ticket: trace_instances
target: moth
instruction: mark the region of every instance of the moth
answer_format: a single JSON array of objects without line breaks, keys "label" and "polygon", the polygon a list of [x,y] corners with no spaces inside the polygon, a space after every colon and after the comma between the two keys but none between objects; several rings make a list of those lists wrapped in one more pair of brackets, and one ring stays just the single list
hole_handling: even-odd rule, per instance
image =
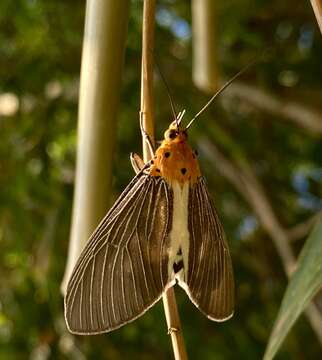
[{"label": "moth", "polygon": [[79,258],[69,281],[65,298],[65,317],[68,328],[72,333],[85,335],[98,334],[116,329],[134,320],[143,314],[159,300],[167,289],[178,283],[185,291],[190,299],[197,308],[211,320],[222,322],[232,317],[234,310],[234,280],[232,262],[222,226],[200,170],[196,152],[192,150],[188,142],[188,130],[191,124],[228,85],[246,69],[243,69],[224,85],[193,118],[185,128],[180,124],[184,112],[179,113],[164,134],[164,139],[158,149],[154,152],[151,160],[145,164],[136,154],[131,157],[132,164],[137,173],[92,234]]}]

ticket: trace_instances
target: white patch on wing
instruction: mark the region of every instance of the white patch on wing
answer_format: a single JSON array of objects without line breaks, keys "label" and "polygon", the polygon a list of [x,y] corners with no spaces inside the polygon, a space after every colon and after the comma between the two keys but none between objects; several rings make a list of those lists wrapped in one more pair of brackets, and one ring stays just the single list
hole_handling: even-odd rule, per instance
[{"label": "white patch on wing", "polygon": [[[170,234],[170,243],[169,258],[168,273],[170,279],[177,279],[180,286],[186,285],[183,280],[187,278],[189,251],[189,242],[188,219],[188,211],[189,189],[189,182],[186,182],[182,187],[177,181],[173,181],[171,185],[173,192],[173,213],[172,228]],[[175,274],[173,268],[174,262],[178,263],[182,259],[183,263],[183,268],[179,272]],[[176,255],[181,247],[182,255]]]}]

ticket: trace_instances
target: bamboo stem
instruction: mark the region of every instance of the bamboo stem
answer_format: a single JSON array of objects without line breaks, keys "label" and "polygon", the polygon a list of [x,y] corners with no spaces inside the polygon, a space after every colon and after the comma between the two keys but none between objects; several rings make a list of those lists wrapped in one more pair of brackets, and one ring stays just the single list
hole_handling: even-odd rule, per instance
[{"label": "bamboo stem", "polygon": [[[143,127],[145,131],[149,136],[154,147],[154,129],[153,110],[154,106],[153,91],[153,59],[154,37],[155,13],[156,0],[144,0],[143,18],[142,39],[142,51],[141,74],[141,104],[140,115],[143,121]],[[142,141],[144,163],[150,160],[150,154],[147,142],[143,136]]]},{"label": "bamboo stem", "polygon": [[192,16],[193,42],[193,68],[192,72],[195,85],[202,90],[208,93],[213,93],[217,91],[219,87],[219,79],[217,43],[218,43],[216,34],[217,14],[217,2],[213,0],[192,0],[191,4],[192,8],[191,12]]},{"label": "bamboo stem", "polygon": [[188,359],[187,355],[183,336],[181,323],[177,306],[176,301],[174,289],[173,287],[170,287],[163,296],[163,302],[164,308],[168,329],[168,333],[171,337],[174,356],[176,360],[186,360]]},{"label": "bamboo stem", "polygon": [[[155,11],[156,0],[144,0],[142,40],[142,57],[141,92],[141,108],[140,112],[144,129],[154,144],[153,100],[153,57],[154,35]],[[181,327],[180,319],[178,311],[173,287],[170,287],[163,296],[163,302],[169,333],[171,337],[174,354],[176,360],[186,360],[187,356]],[[148,145],[143,136],[143,154],[144,162],[150,161],[150,153]]]},{"label": "bamboo stem", "polygon": [[321,32],[322,34],[322,0],[310,0],[314,11],[315,16]]},{"label": "bamboo stem", "polygon": [[66,268],[60,291],[65,292],[69,278],[80,253],[91,233],[105,214],[108,208],[108,202],[111,186],[114,143],[116,128],[116,120],[121,82],[121,78],[128,23],[129,0],[114,1],[110,0],[87,0],[85,26],[83,45],[79,101],[77,159],[71,230]]}]

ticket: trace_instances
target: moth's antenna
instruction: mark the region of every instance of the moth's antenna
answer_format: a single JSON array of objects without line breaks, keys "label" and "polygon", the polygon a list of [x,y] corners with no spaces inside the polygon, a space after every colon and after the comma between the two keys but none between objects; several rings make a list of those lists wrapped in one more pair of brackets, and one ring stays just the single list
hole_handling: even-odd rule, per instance
[{"label": "moth's antenna", "polygon": [[179,129],[179,124],[178,117],[175,106],[168,84],[161,70],[161,68],[155,56],[154,59],[154,60],[159,73],[164,84],[165,85],[168,97],[169,98],[172,111],[176,123],[177,129],[178,131]]},{"label": "moth's antenna", "polygon": [[257,58],[256,58],[248,64],[237,73],[220,88],[210,99],[202,108],[192,119],[188,124],[185,129],[186,130],[189,128],[196,119],[196,118],[200,116],[221,93],[237,78],[244,73],[253,65],[257,62]]}]

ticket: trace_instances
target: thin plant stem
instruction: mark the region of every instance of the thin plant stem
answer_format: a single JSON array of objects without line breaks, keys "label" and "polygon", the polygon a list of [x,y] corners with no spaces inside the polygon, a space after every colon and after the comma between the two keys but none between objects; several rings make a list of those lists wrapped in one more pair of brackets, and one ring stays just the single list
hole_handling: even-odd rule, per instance
[{"label": "thin plant stem", "polygon": [[321,32],[322,34],[322,0],[310,0],[312,5],[317,22]]},{"label": "thin plant stem", "polygon": [[[154,144],[153,102],[153,57],[154,35],[155,12],[156,0],[144,0],[143,19],[142,42],[142,63],[141,86],[141,107],[140,114],[142,118],[142,123],[145,131],[151,140],[152,144]],[[184,342],[181,325],[173,287],[170,287],[163,296],[163,301],[169,334],[171,335],[172,344],[175,360],[183,360],[187,359],[187,355]],[[143,157],[145,162],[149,161],[151,155],[145,136],[143,136]]]}]

